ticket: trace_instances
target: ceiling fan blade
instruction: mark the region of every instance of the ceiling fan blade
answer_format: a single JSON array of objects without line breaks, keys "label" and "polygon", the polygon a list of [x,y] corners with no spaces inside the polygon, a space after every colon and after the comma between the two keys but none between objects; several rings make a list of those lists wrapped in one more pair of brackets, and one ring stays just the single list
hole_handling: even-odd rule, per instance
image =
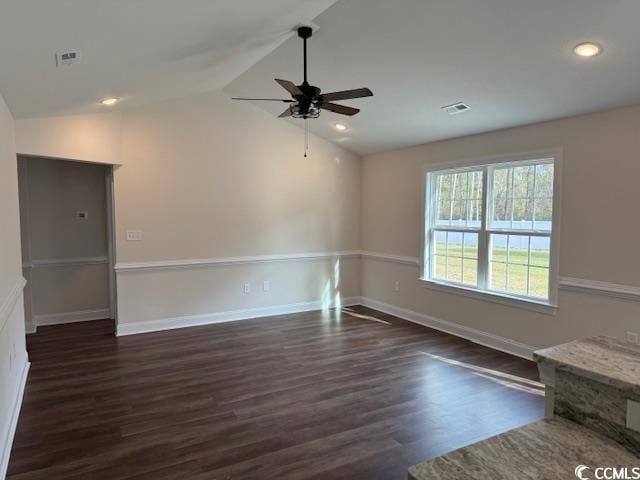
[{"label": "ceiling fan blade", "polygon": [[334,112],[340,114],[350,116],[357,114],[360,110],[356,108],[346,106],[333,103],[323,103],[320,108]]},{"label": "ceiling fan blade", "polygon": [[275,79],[275,81],[288,91],[292,96],[302,96],[304,97],[305,95],[295,84],[289,81],[280,79]]},{"label": "ceiling fan blade", "polygon": [[292,116],[291,108],[287,108],[286,110],[279,115],[279,118],[284,118]]},{"label": "ceiling fan blade", "polygon": [[366,88],[355,89],[335,92],[326,93],[321,95],[322,100],[327,101],[343,100],[373,96],[373,94],[370,89]]},{"label": "ceiling fan blade", "polygon": [[290,103],[295,101],[291,99],[279,99],[259,98],[253,98],[235,97],[230,98],[233,100],[255,101],[272,101],[283,102]]}]

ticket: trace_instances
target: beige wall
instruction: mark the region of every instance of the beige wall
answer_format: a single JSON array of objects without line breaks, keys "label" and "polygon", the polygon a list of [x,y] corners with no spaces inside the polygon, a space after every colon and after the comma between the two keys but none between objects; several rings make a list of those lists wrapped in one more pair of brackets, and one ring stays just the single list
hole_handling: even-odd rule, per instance
[{"label": "beige wall", "polygon": [[[109,301],[108,271],[106,176],[109,170],[104,165],[21,156],[18,161],[20,192],[20,208],[24,275],[28,282],[25,309],[27,325],[30,332],[37,325],[108,317]],[[84,220],[76,219],[77,211],[86,211],[89,217]]]},{"label": "beige wall", "polygon": [[[117,169],[115,187],[119,262],[343,250],[357,249],[359,245],[360,162],[358,157],[314,136],[309,158],[303,158],[303,131],[252,106],[230,100],[217,92],[126,111],[124,118],[123,167]],[[139,243],[123,241],[124,229],[143,229],[144,241]]]},{"label": "beige wall", "polygon": [[16,122],[16,141],[18,153],[73,160],[79,160],[111,164],[120,164],[121,152],[121,114],[117,112],[112,113],[87,115],[50,117],[25,120]]},{"label": "beige wall", "polygon": [[[360,243],[360,158],[331,143],[312,136],[310,158],[303,158],[303,131],[251,105],[231,101],[224,93],[209,93],[123,111],[113,114],[17,121],[18,152],[24,153],[122,164],[115,172],[116,251],[118,264],[356,250]],[[322,292],[328,281],[337,295],[350,296],[359,295],[359,261],[342,260],[344,280],[336,289],[333,281],[335,258],[275,262],[268,265],[253,263],[224,268],[217,266],[182,268],[178,274],[173,269],[157,268],[140,272],[118,272],[118,322],[122,324],[192,315],[321,301]],[[126,242],[126,230],[143,230],[142,242]],[[252,283],[251,294],[241,294],[244,282]],[[270,292],[262,292],[262,281],[271,283]],[[73,145],[81,137],[82,148]]]},{"label": "beige wall", "polygon": [[24,321],[22,301],[22,287],[19,216],[17,171],[13,119],[1,95],[0,97],[0,282],[0,477],[4,479],[12,436],[12,427],[19,404],[17,403],[21,390],[20,386],[26,372],[27,358],[24,336]]},{"label": "beige wall", "polygon": [[[315,252],[362,250],[417,258],[420,250],[420,181],[423,164],[562,147],[564,151],[560,266],[561,276],[639,287],[640,256],[633,254],[640,228],[633,220],[640,167],[640,108],[633,107],[495,132],[369,156],[363,160],[319,138],[312,137],[312,157],[302,158],[302,131],[250,105],[230,102],[223,93],[210,93],[104,115],[16,122],[19,152],[78,159],[74,125],[89,136],[82,144],[98,146],[107,138],[110,161],[120,164],[115,176],[117,263],[149,267],[148,262],[159,262]],[[493,335],[534,346],[543,346],[594,333],[624,334],[627,330],[638,331],[638,302],[561,289],[558,315],[552,316],[425,289],[417,280],[417,267],[369,259],[362,260],[361,275],[351,273],[361,261],[343,258],[340,296],[349,297],[360,295]],[[270,306],[319,301],[317,290],[329,281],[334,258],[263,264],[248,262],[231,266],[156,267],[118,272],[119,323],[131,323]],[[87,148],[80,160],[105,160],[104,152]],[[142,242],[126,242],[126,229],[143,230]],[[242,283],[251,281],[252,293],[242,294]],[[261,292],[264,279],[273,284],[271,292]],[[102,129],[82,128],[84,118],[92,126],[100,124]],[[53,131],[66,137],[47,142]],[[401,280],[400,292],[393,291],[393,281]]]},{"label": "beige wall", "polygon": [[[420,248],[422,165],[495,155],[559,148],[563,149],[560,276],[640,287],[640,256],[637,251],[640,234],[640,223],[636,221],[640,173],[640,107],[630,107],[583,116],[429,144],[407,149],[367,156],[363,160],[362,245],[364,250],[419,258]],[[595,333],[609,333],[623,338],[627,330],[640,332],[640,304],[636,302],[561,290],[558,315],[554,317],[430,290],[418,284],[419,268],[371,260],[365,260],[363,267],[363,296],[534,346],[544,346]],[[393,292],[392,285],[397,278],[401,280],[401,292]]]}]

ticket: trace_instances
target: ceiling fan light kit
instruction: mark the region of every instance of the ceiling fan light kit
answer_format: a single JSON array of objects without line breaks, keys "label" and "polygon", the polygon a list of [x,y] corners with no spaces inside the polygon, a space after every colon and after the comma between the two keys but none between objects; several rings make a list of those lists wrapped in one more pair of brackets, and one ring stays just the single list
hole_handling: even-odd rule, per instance
[{"label": "ceiling fan light kit", "polygon": [[[345,100],[372,96],[373,94],[369,88],[363,88],[333,92],[323,94],[319,87],[309,84],[307,74],[307,40],[312,37],[313,29],[308,26],[302,26],[297,29],[298,35],[303,41],[303,59],[304,81],[299,86],[288,80],[276,79],[274,80],[290,93],[291,99],[240,98],[235,96],[233,100],[272,101],[278,101],[290,104],[288,108],[278,116],[282,118],[290,117],[307,120],[318,118],[322,110],[327,110],[341,115],[352,116],[358,113],[359,109],[332,102],[336,100]],[[307,156],[308,148],[308,122],[305,126],[305,156]]]}]

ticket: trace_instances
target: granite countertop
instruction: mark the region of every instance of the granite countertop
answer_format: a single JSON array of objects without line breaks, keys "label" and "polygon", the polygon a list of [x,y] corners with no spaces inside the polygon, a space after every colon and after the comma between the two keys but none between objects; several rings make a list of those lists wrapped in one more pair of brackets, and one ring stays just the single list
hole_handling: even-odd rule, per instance
[{"label": "granite countertop", "polygon": [[[413,480],[470,480],[531,479],[564,480],[576,477],[574,473],[577,466],[585,465],[591,468],[602,467],[640,467],[640,459],[629,451],[615,442],[573,422],[558,417],[539,421],[454,451],[432,460],[414,466],[409,469],[409,478]],[[585,478],[591,478],[593,470],[585,472]]]},{"label": "granite countertop", "polygon": [[557,369],[572,373],[625,390],[640,392],[640,347],[635,346],[610,337],[602,336],[595,336],[536,351],[534,357],[536,361],[553,365]]}]

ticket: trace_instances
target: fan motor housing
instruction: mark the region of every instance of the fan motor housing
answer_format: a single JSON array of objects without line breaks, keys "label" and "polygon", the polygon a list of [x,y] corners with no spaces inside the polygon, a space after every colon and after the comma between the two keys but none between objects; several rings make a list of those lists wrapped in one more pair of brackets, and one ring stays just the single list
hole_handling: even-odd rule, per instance
[{"label": "fan motor housing", "polygon": [[298,28],[298,36],[303,39],[307,39],[311,37],[312,35],[312,28],[308,26],[302,26]]},{"label": "fan motor housing", "polygon": [[306,97],[310,99],[314,99],[320,95],[321,91],[321,89],[315,86],[303,83],[297,87],[304,93]]}]

